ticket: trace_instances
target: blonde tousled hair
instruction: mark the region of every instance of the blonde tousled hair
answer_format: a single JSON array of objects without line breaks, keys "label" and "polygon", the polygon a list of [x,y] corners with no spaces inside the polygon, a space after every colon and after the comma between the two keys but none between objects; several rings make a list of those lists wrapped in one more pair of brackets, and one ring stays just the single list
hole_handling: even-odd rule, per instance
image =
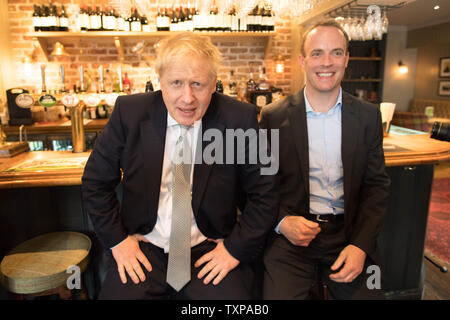
[{"label": "blonde tousled hair", "polygon": [[217,76],[218,71],[221,61],[221,54],[217,47],[212,43],[209,37],[189,32],[185,32],[165,38],[158,43],[156,50],[157,55],[156,60],[156,71],[160,78],[169,64],[175,63],[179,60],[189,58],[197,58],[204,59],[210,63],[211,69],[211,74],[213,77]]}]

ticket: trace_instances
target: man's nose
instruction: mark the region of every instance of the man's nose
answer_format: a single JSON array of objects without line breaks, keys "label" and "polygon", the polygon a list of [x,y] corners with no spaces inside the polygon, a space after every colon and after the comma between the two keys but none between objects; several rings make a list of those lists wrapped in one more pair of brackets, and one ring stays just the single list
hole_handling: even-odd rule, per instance
[{"label": "man's nose", "polygon": [[331,56],[329,55],[331,54],[324,54],[322,57],[321,64],[325,66],[329,66],[333,64],[333,61]]},{"label": "man's nose", "polygon": [[192,89],[189,85],[185,85],[183,90],[182,97],[183,102],[187,104],[188,104],[192,103],[195,99],[195,97]]}]

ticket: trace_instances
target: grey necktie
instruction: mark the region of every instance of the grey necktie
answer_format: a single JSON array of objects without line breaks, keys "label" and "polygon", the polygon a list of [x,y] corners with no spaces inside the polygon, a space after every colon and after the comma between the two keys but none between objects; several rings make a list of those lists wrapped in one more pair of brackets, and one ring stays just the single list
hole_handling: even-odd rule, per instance
[{"label": "grey necktie", "polygon": [[181,290],[190,280],[191,246],[190,247],[191,225],[191,190],[190,185],[191,157],[191,151],[187,137],[186,138],[188,127],[180,125],[181,133],[176,144],[172,167],[173,173],[172,196],[172,209],[171,230],[169,246],[169,253],[167,275],[167,283],[171,285],[177,291]]}]

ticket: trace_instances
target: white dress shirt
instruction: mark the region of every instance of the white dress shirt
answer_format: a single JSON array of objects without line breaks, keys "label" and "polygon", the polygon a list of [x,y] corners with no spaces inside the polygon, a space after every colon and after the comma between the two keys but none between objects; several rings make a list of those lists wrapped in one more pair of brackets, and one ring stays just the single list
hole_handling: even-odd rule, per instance
[{"label": "white dress shirt", "polygon": [[[173,179],[172,164],[176,143],[180,135],[181,128],[176,121],[168,114],[163,164],[158,207],[157,218],[156,224],[151,232],[145,235],[145,238],[154,245],[164,249],[165,254],[169,252],[169,242],[171,230],[172,204],[172,187]],[[193,123],[195,124],[187,130],[187,136],[192,153],[191,159],[194,159],[199,131],[201,127],[201,119]],[[186,209],[191,211],[191,247],[196,245],[207,239],[198,228],[193,214],[192,207]],[[194,165],[192,165],[191,169],[190,182],[192,191],[192,186]]]}]

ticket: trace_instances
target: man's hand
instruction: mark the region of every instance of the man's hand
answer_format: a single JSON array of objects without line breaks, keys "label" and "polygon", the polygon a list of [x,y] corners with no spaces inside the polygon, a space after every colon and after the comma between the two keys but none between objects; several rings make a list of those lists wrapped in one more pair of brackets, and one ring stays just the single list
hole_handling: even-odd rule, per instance
[{"label": "man's hand", "polygon": [[224,246],[223,241],[214,241],[218,244],[213,250],[207,253],[197,260],[194,265],[197,268],[207,262],[207,264],[202,268],[198,274],[199,279],[203,278],[207,274],[208,274],[202,283],[207,284],[214,279],[213,286],[219,284],[222,279],[228,274],[228,272],[237,267],[240,262],[231,255]]},{"label": "man's hand", "polygon": [[303,246],[307,247],[309,244],[316,236],[321,230],[318,223],[308,220],[301,216],[286,216],[282,222],[279,229],[280,233],[284,235],[291,243],[297,246]]},{"label": "man's hand", "polygon": [[353,245],[348,245],[343,249],[331,268],[333,271],[337,270],[344,264],[342,268],[339,272],[330,274],[330,279],[337,282],[341,282],[348,283],[353,281],[363,270],[366,254],[363,250]]},{"label": "man's hand", "polygon": [[123,284],[127,283],[126,271],[134,283],[137,284],[141,281],[144,282],[146,278],[144,273],[141,267],[140,263],[142,263],[147,270],[151,273],[152,267],[144,253],[140,250],[138,241],[142,241],[149,242],[143,236],[139,235],[130,235],[118,245],[113,248],[112,251],[113,256],[117,264],[120,277]]}]

